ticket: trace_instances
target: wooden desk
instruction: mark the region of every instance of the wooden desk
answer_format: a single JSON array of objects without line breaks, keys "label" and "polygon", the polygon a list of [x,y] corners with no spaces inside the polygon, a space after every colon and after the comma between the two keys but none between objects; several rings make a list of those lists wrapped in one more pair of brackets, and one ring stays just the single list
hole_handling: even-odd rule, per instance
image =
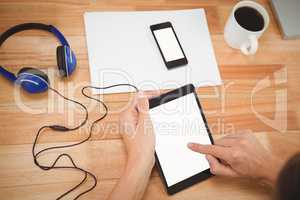
[{"label": "wooden desk", "polygon": [[[300,95],[299,85],[300,73],[300,40],[285,41],[281,39],[280,33],[267,0],[259,0],[268,10],[271,20],[269,28],[260,40],[259,50],[255,56],[244,56],[239,52],[228,47],[223,40],[223,27],[232,7],[238,1],[230,0],[226,1],[218,0],[203,1],[199,0],[127,0],[71,0],[65,1],[53,0],[49,1],[27,0],[0,0],[0,33],[15,24],[27,22],[41,22],[55,25],[66,35],[78,59],[77,69],[70,81],[62,81],[55,75],[56,69],[55,49],[58,44],[55,38],[49,34],[38,31],[29,31],[18,34],[8,40],[0,49],[0,63],[15,72],[21,67],[29,65],[48,70],[52,84],[66,95],[77,99],[89,106],[90,114],[90,122],[98,117],[101,111],[100,106],[92,103],[80,94],[81,87],[89,83],[88,61],[83,18],[83,13],[87,11],[184,9],[204,7],[206,12],[213,44],[224,85],[219,87],[201,88],[198,92],[214,136],[217,137],[225,132],[231,133],[245,129],[252,129],[261,140],[273,153],[286,159],[295,152],[300,150],[300,109],[298,104]],[[0,195],[2,200],[27,199],[53,199],[80,181],[82,176],[70,170],[42,171],[34,165],[31,153],[32,142],[38,128],[44,124],[64,122],[71,126],[82,120],[83,115],[80,109],[73,110],[73,104],[68,107],[56,96],[52,94],[28,95],[23,92],[19,95],[11,84],[1,77],[0,83]],[[99,180],[97,188],[81,199],[105,199],[120,177],[126,158],[118,127],[119,113],[133,95],[127,94],[105,95],[105,100],[111,111],[107,118],[97,126],[91,141],[81,146],[66,150],[73,155],[78,165],[95,173]],[[262,200],[270,198],[271,190],[252,181],[215,177],[192,187],[171,197],[167,196],[155,169],[145,195],[145,199],[211,199],[215,200],[236,199]],[[88,125],[85,128],[70,134],[64,134],[48,131],[40,140],[41,146],[66,143],[78,141],[87,135]],[[271,127],[263,122],[259,115],[271,119],[280,116]],[[41,158],[44,162],[52,160],[57,152]],[[266,87],[258,92],[253,92],[258,84]],[[28,109],[32,109],[37,114],[30,114]],[[275,129],[282,128],[281,132]],[[251,95],[253,104],[251,108]],[[91,179],[87,185],[92,184]]]}]

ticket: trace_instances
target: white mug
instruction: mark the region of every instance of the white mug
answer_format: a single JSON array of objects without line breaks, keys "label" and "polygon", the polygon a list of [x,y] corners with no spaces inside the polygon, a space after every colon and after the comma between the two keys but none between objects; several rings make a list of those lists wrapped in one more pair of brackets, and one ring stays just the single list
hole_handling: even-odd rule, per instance
[{"label": "white mug", "polygon": [[[236,49],[240,49],[243,54],[247,55],[251,55],[255,54],[258,48],[258,39],[263,33],[267,28],[269,24],[269,16],[267,12],[264,7],[257,3],[253,1],[241,1],[235,5],[229,17],[225,26],[224,33],[224,37],[227,44],[231,47]],[[258,31],[254,31],[248,30],[242,27],[237,21],[234,15],[236,10],[242,7],[250,7],[254,9],[259,12],[262,16],[264,21],[264,26],[262,29]]]}]

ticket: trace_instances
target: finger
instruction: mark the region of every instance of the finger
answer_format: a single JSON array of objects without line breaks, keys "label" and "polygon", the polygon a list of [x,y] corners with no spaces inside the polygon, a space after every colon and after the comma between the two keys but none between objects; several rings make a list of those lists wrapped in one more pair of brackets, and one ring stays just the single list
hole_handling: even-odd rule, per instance
[{"label": "finger", "polygon": [[140,113],[144,114],[148,114],[149,108],[149,99],[153,97],[158,96],[160,93],[159,89],[154,91],[140,91],[137,96],[136,105],[136,110]]},{"label": "finger", "polygon": [[148,105],[148,99],[145,97],[143,92],[142,91],[135,95],[135,96],[128,108],[121,113],[120,121],[121,127],[122,132],[124,133],[123,136],[128,136],[132,137],[133,136],[140,121],[142,121],[141,125],[143,124],[144,126],[145,122],[144,118],[144,113],[148,111],[149,106]]},{"label": "finger", "polygon": [[221,163],[214,157],[210,155],[206,155],[206,159],[208,160],[210,166],[210,170],[212,174],[216,175],[227,176],[234,177],[238,176],[236,172],[229,166],[227,166]]},{"label": "finger", "polygon": [[138,99],[138,94],[135,94],[133,98],[120,110],[120,123],[127,122],[137,121],[137,118],[138,112],[136,108]]},{"label": "finger", "polygon": [[139,94],[136,94],[134,98],[129,105],[126,110],[123,111],[120,115],[120,120],[121,130],[124,134],[128,134],[131,135],[135,131],[138,120],[138,112],[136,107],[138,102]]},{"label": "finger", "polygon": [[139,117],[144,117],[148,115],[149,107],[149,102],[148,98],[144,97],[141,97],[138,99],[137,108],[139,115]]},{"label": "finger", "polygon": [[138,111],[138,121],[137,128],[141,128],[143,129],[143,133],[147,134],[150,133],[149,137],[150,136],[153,137],[153,129],[152,122],[149,115],[149,100],[146,98],[140,98],[138,101],[138,107],[137,105]]},{"label": "finger", "polygon": [[189,143],[188,145],[188,149],[189,148],[193,151],[204,154],[209,154],[224,160],[228,160],[230,158],[229,155],[230,155],[229,148],[215,145],[205,145],[194,143]]}]

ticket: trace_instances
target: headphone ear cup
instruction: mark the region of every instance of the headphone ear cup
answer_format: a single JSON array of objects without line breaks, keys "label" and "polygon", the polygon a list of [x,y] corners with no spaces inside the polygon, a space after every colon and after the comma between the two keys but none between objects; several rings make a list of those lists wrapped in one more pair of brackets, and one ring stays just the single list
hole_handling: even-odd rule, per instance
[{"label": "headphone ear cup", "polygon": [[76,67],[77,63],[77,62],[74,52],[68,47],[67,47],[69,51],[69,52],[68,56],[69,55],[67,60],[68,62],[68,66],[67,64],[68,68],[67,68],[68,70],[68,74],[71,75],[74,71]]},{"label": "headphone ear cup", "polygon": [[25,68],[21,68],[18,73],[18,77],[21,73],[27,73],[35,75],[41,78],[49,84],[49,79],[47,75],[48,74],[46,74],[42,71],[34,68],[28,67],[23,67]]},{"label": "headphone ear cup", "polygon": [[30,93],[38,93],[43,92],[47,90],[49,86],[49,80],[47,75],[43,72],[37,69],[26,67],[27,68],[22,68],[18,73],[16,83],[22,86],[22,88],[26,91]]},{"label": "headphone ear cup", "polygon": [[66,64],[66,60],[64,46],[58,46],[56,51],[57,63],[58,68],[59,72],[59,74],[63,77],[67,77],[68,75]]},{"label": "headphone ear cup", "polygon": [[70,76],[72,74],[76,67],[76,63],[77,64],[75,55],[71,49],[69,48],[71,47],[64,45],[66,46],[58,46],[57,49],[57,63],[59,71],[61,76],[66,77]]}]

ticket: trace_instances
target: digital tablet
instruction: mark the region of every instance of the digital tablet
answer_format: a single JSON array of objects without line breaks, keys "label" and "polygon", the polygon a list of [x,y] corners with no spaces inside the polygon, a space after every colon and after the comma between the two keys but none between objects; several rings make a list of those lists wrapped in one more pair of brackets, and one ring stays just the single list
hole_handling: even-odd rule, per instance
[{"label": "digital tablet", "polygon": [[194,86],[190,84],[156,97],[149,99],[149,113],[153,126],[154,132],[156,136],[155,152],[156,164],[159,170],[162,179],[168,194],[173,194],[182,190],[198,182],[205,180],[211,176],[209,164],[204,155],[190,150],[186,145],[190,142],[205,144],[213,144],[213,139],[210,132],[197,95]]}]

